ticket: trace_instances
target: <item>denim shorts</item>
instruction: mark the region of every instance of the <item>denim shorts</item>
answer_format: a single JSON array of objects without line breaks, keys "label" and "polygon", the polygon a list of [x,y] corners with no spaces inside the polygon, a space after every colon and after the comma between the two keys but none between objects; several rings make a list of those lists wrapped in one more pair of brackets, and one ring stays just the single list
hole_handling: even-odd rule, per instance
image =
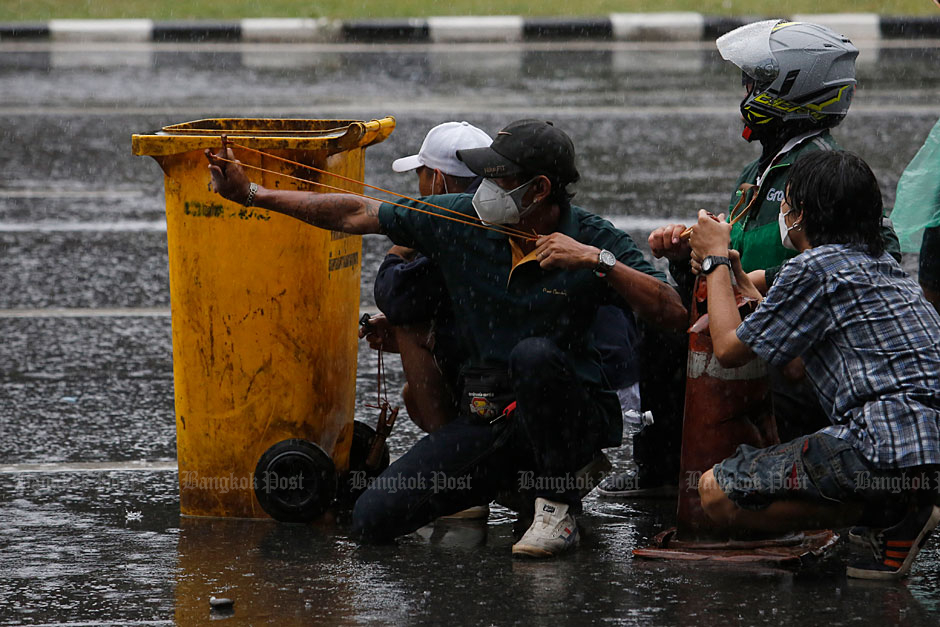
[{"label": "denim shorts", "polygon": [[919,467],[900,470],[874,468],[847,441],[819,432],[787,442],[761,449],[741,444],[734,455],[715,465],[713,471],[719,487],[730,500],[743,509],[762,510],[776,500],[804,500],[830,504],[851,503],[863,505],[866,514],[902,506],[912,491],[929,487],[936,474],[935,467]]}]

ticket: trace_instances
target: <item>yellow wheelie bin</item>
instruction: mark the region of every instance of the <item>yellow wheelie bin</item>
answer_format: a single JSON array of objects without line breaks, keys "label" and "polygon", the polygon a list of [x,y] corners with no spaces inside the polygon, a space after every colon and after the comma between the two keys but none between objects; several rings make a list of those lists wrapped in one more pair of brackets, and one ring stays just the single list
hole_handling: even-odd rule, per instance
[{"label": "yellow wheelie bin", "polygon": [[193,516],[235,517],[306,521],[324,511],[335,494],[337,475],[347,470],[353,438],[361,250],[361,237],[315,228],[279,214],[226,201],[212,191],[204,149],[219,150],[224,134],[241,163],[266,170],[245,169],[250,179],[268,188],[329,192],[314,181],[361,193],[363,185],[298,166],[304,164],[360,182],[364,179],[364,148],[384,140],[395,128],[393,117],[373,121],[288,119],[207,119],[179,124],[132,137],[133,154],[153,157],[164,171],[181,514]]}]

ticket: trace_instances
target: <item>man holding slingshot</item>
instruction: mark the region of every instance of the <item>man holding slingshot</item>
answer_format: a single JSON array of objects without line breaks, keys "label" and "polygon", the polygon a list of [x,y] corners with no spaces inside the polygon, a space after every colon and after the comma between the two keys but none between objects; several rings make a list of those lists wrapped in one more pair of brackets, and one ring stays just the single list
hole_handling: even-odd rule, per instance
[{"label": "man holding slingshot", "polygon": [[574,516],[582,509],[576,473],[603,448],[619,445],[622,435],[621,412],[616,394],[607,389],[590,329],[601,304],[623,303],[641,317],[667,327],[683,328],[688,317],[678,294],[644,258],[630,237],[599,217],[571,205],[567,186],[579,180],[571,138],[550,123],[523,119],[503,128],[489,147],[460,151],[458,157],[485,180],[474,195],[444,195],[389,204],[355,195],[268,190],[249,183],[230,151],[208,156],[214,189],[225,198],[283,213],[319,227],[360,234],[385,233],[397,244],[417,249],[439,264],[469,351],[469,362],[463,373],[462,415],[423,439],[387,469],[357,501],[353,515],[353,533],[366,540],[383,541],[414,531],[432,520],[493,499],[500,490],[518,490],[522,478],[535,497],[533,523],[512,550],[515,555],[550,558],[578,544],[579,536]]}]

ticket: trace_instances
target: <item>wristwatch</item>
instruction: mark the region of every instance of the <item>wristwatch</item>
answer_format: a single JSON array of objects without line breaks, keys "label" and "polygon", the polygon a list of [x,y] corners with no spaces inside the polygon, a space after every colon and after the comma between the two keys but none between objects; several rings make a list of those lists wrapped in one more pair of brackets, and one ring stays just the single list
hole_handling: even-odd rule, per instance
[{"label": "wristwatch", "polygon": [[703,261],[701,267],[702,274],[707,275],[720,266],[723,265],[727,266],[730,272],[731,268],[732,268],[730,258],[723,256],[707,256]]},{"label": "wristwatch", "polygon": [[617,260],[614,254],[606,249],[603,249],[599,252],[597,264],[594,269],[594,274],[597,276],[602,278],[615,267]]},{"label": "wristwatch", "polygon": [[249,207],[253,206],[255,196],[259,188],[258,184],[251,182],[249,186],[249,191],[245,201],[243,203],[245,207]]}]

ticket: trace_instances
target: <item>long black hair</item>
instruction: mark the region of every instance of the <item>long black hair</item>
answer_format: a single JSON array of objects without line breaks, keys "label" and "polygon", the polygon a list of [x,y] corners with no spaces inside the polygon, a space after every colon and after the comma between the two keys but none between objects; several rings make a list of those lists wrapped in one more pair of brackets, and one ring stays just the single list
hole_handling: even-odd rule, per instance
[{"label": "long black hair", "polygon": [[787,204],[801,215],[800,222],[811,246],[827,244],[847,244],[861,249],[874,257],[880,257],[885,249],[881,231],[883,208],[881,193],[875,176],[867,164],[854,153],[839,151],[818,151],[801,156],[791,168],[786,189]]}]

